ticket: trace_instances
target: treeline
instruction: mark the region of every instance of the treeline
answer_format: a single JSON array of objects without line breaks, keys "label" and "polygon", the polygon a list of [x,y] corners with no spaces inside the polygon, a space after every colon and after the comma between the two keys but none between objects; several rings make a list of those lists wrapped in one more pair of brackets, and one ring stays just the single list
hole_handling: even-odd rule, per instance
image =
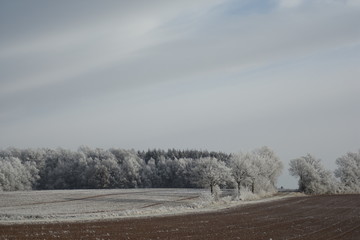
[{"label": "treeline", "polygon": [[333,172],[326,170],[321,161],[310,154],[290,161],[290,166],[289,171],[291,175],[299,178],[298,185],[299,183],[299,190],[308,194],[318,194],[341,193],[360,193],[360,150],[354,153],[350,152],[340,157],[336,161],[337,169]]},{"label": "treeline", "polygon": [[179,150],[171,149],[167,151],[159,150],[137,151],[111,148],[107,150],[101,149],[92,149],[88,147],[81,147],[76,151],[61,149],[22,149],[10,148],[0,151],[0,191],[59,189],[93,189],[116,188],[195,188],[208,187],[213,191],[214,186],[227,187],[246,188],[255,193],[262,191],[274,191],[277,179],[282,169],[282,163],[272,150],[266,147],[260,148],[245,154],[228,154],[220,152],[213,152],[194,150]]},{"label": "treeline", "polygon": [[[63,189],[94,189],[117,188],[197,188],[208,187],[212,191],[217,186],[237,189],[238,196],[241,190],[247,190],[254,193],[275,191],[276,182],[283,168],[282,163],[273,151],[265,146],[247,153],[231,154],[198,150],[180,150],[170,149],[166,151],[157,149],[145,151],[128,150],[112,148],[107,150],[97,148],[81,147],[76,151],[61,149],[24,149],[10,148],[0,151],[0,191]],[[346,193],[360,193],[360,150],[354,153],[350,152],[336,160],[338,168],[333,172],[326,170],[321,161],[310,154],[290,161],[289,174],[299,178],[299,191],[309,194]]]}]

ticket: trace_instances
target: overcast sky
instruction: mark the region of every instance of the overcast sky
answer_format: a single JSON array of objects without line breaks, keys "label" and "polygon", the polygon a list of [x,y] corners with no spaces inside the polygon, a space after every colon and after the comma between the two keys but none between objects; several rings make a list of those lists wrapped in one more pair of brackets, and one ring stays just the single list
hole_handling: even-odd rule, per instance
[{"label": "overcast sky", "polygon": [[[247,151],[265,145],[273,149],[283,161],[287,172],[289,160],[310,153],[321,159],[329,169],[335,168],[335,159],[349,151],[357,151],[360,146],[360,0],[207,0],[155,1],[65,0],[59,1],[37,0],[0,0],[0,148],[4,149],[11,146],[20,148],[61,147],[75,150],[82,145],[105,148],[116,147],[141,150],[150,148],[203,149],[228,152]],[[293,186],[297,182],[284,174],[279,181],[282,186]]]}]

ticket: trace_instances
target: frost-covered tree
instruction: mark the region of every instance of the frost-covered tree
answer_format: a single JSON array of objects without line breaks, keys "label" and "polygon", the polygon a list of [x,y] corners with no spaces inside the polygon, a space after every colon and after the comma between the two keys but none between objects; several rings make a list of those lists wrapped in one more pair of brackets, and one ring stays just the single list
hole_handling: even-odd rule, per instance
[{"label": "frost-covered tree", "polygon": [[121,169],[119,163],[115,156],[110,151],[101,149],[97,149],[93,150],[89,148],[85,147],[80,147],[79,152],[83,154],[86,160],[86,165],[87,165],[85,174],[85,178],[87,182],[87,188],[113,188],[118,187],[122,184]]},{"label": "frost-covered tree", "polygon": [[263,148],[256,149],[250,152],[246,153],[233,154],[229,161],[229,166],[231,170],[232,175],[237,185],[239,197],[241,186],[246,186],[250,188],[253,193],[262,191],[269,192],[275,191],[276,187],[275,186],[277,179],[281,173],[283,167],[282,163],[276,155],[270,148],[266,147],[261,147]]},{"label": "frost-covered tree", "polygon": [[40,168],[40,173],[39,171],[40,178],[38,182],[39,189],[71,189],[84,188],[85,183],[83,179],[83,175],[85,174],[86,167],[86,163],[80,161],[85,157],[83,154],[64,149],[58,148],[60,149],[52,150],[47,152],[45,160],[43,164],[44,166]]},{"label": "frost-covered tree", "polygon": [[160,183],[160,187],[163,187],[168,188],[173,187],[173,180],[174,182],[176,172],[175,165],[172,164],[173,160],[171,159],[165,159],[165,157],[161,156],[158,161],[156,167],[157,171],[156,172],[158,176],[159,176],[161,180]]},{"label": "frost-covered tree", "polygon": [[256,149],[252,152],[254,160],[257,170],[256,174],[258,174],[257,182],[261,190],[268,192],[275,191],[276,189],[276,184],[277,180],[281,173],[283,169],[283,165],[279,158],[274,151],[269,148],[265,146],[258,149]]},{"label": "frost-covered tree", "polygon": [[195,165],[192,173],[195,181],[200,185],[202,186],[206,186],[210,187],[210,190],[213,195],[214,192],[214,187],[217,186],[224,184],[228,181],[230,181],[230,169],[226,166],[224,162],[220,161],[215,158],[209,157],[205,158],[201,158],[195,162]]},{"label": "frost-covered tree", "polygon": [[120,166],[121,178],[120,187],[121,185],[127,188],[133,188],[137,187],[141,185],[140,171],[142,166],[141,161],[137,156],[129,153],[119,165]]},{"label": "frost-covered tree", "polygon": [[141,187],[149,188],[157,186],[155,184],[155,183],[160,181],[158,176],[156,174],[156,167],[155,160],[153,159],[149,159],[147,163],[143,163],[139,173],[139,176],[141,180]]},{"label": "frost-covered tree", "polygon": [[31,166],[25,166],[21,163],[20,159],[13,157],[0,157],[0,190],[6,191],[27,190],[31,190],[34,183],[34,179],[31,172],[32,170]]},{"label": "frost-covered tree", "polygon": [[333,177],[331,172],[325,169],[321,163],[321,160],[316,158],[309,154],[307,155],[290,161],[290,166],[289,171],[292,176],[299,177],[299,190],[308,194],[318,194],[331,193],[336,192],[336,183]]},{"label": "frost-covered tree", "polygon": [[251,182],[251,176],[252,178],[251,171],[251,155],[249,154],[240,153],[238,154],[233,154],[230,159],[229,164],[230,170],[233,178],[237,185],[237,192],[239,198],[240,194],[241,186],[245,184],[246,183]]},{"label": "frost-covered tree", "polygon": [[[2,161],[0,172],[0,181],[2,190],[33,189],[70,189],[93,188],[122,188],[145,187],[197,187],[222,185],[226,182],[233,184],[233,180],[222,180],[230,176],[225,167],[221,173],[225,173],[218,179],[214,169],[220,169],[225,165],[230,166],[230,159],[231,155],[219,152],[211,152],[204,150],[180,150],[170,149],[166,151],[162,150],[151,150],[139,152],[133,150],[113,149],[106,150],[98,148],[94,149],[82,145],[77,151],[62,149],[23,149],[9,148],[5,150],[0,150],[0,157]],[[239,186],[251,185],[253,190],[262,188],[273,181],[263,179],[274,179],[268,167],[264,167],[262,163],[267,163],[265,156],[269,155],[269,151],[264,150],[248,153],[252,161],[247,161],[246,167],[239,170],[246,169],[247,176],[237,181]],[[210,163],[205,167],[204,161],[212,161],[217,163]],[[274,164],[267,164],[273,167]]]},{"label": "frost-covered tree", "polygon": [[335,171],[335,176],[340,179],[341,183],[344,187],[344,191],[349,192],[360,193],[360,149],[359,151],[354,153],[350,152],[336,160],[336,163],[338,167]]},{"label": "frost-covered tree", "polygon": [[94,168],[94,174],[92,179],[93,181],[92,187],[100,189],[109,188],[110,186],[110,178],[111,176],[109,172],[109,169],[104,165],[97,159],[96,158],[97,163]]}]

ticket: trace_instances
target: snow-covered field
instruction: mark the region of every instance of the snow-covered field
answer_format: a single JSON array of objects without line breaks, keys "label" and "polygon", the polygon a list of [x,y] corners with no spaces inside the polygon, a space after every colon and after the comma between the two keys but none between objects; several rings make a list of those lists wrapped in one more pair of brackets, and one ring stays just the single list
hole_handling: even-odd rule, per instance
[{"label": "snow-covered field", "polygon": [[178,209],[197,208],[202,200],[207,194],[207,190],[192,189],[114,189],[112,190],[62,190],[40,191],[0,192],[0,223],[10,222],[39,221],[85,220],[120,217],[132,215],[142,215],[144,214],[165,212],[170,209],[174,210]]},{"label": "snow-covered field", "polygon": [[85,221],[89,220],[127,217],[185,213],[189,212],[214,210],[236,205],[240,203],[239,201],[232,201],[230,196],[222,198],[220,201],[213,201],[208,190],[202,189],[113,189],[111,190],[66,190],[34,191],[0,192],[0,224],[30,222],[76,221]]}]

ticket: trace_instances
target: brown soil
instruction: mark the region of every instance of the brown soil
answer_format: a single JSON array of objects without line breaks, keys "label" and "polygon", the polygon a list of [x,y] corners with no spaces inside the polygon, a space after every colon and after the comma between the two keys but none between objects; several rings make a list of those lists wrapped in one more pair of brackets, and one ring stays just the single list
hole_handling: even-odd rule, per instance
[{"label": "brown soil", "polygon": [[11,225],[0,225],[0,240],[11,239],[214,239],[218,240],[227,239],[260,240],[298,239],[315,240],[360,240],[360,195],[331,195],[329,196],[295,197],[274,201],[242,206],[221,211],[177,216],[108,220],[83,223],[67,223]]}]

